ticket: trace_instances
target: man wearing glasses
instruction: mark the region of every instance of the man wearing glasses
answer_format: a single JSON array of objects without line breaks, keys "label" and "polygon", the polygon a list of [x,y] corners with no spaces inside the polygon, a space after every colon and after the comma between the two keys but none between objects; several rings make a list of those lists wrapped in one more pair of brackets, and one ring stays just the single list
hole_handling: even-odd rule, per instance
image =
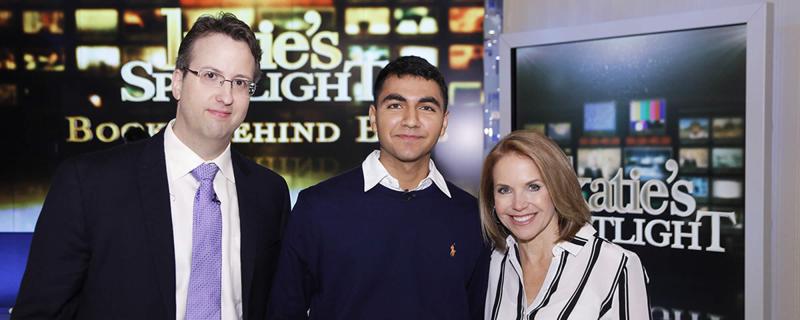
[{"label": "man wearing glasses", "polygon": [[172,80],[172,93],[177,102],[177,115],[163,130],[152,138],[68,160],[57,171],[35,230],[29,259],[12,319],[63,319],[263,319],[276,262],[280,239],[290,205],[287,184],[280,176],[232,151],[230,145],[232,134],[244,119],[260,73],[259,63],[261,51],[250,28],[231,14],[222,14],[217,17],[201,17],[182,40]]}]

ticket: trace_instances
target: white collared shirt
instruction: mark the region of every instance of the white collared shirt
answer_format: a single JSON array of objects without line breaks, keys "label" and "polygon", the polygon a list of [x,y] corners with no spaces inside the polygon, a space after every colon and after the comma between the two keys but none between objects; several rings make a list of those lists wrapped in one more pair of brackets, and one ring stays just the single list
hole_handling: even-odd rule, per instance
[{"label": "white collared shirt", "polygon": [[392,177],[380,161],[380,150],[375,150],[370,153],[362,163],[362,169],[364,176],[364,192],[368,191],[379,184],[389,189],[402,192],[409,191],[416,191],[425,189],[434,183],[449,199],[451,196],[445,180],[434,164],[432,158],[429,162],[429,172],[426,178],[422,179],[416,188],[407,190],[401,188],[398,180],[394,177]]},{"label": "white collared shirt", "polygon": [[532,303],[528,305],[519,257],[519,250],[513,235],[506,238],[507,250],[501,251],[496,250],[492,253],[484,319],[490,320],[499,319],[632,319],[637,320],[650,319],[649,303],[646,289],[647,277],[641,262],[636,254],[608,241],[596,236],[596,231],[590,224],[586,224],[579,231],[576,236],[568,241],[560,241],[552,249],[553,257],[542,285]]},{"label": "white collared shirt", "polygon": [[185,319],[192,251],[192,233],[194,197],[200,184],[190,173],[193,169],[204,163],[215,163],[219,168],[213,182],[214,189],[221,204],[222,222],[222,262],[221,313],[224,320],[242,319],[241,269],[240,252],[240,227],[238,201],[231,157],[230,145],[216,159],[206,162],[181,141],[172,130],[174,119],[165,127],[164,145],[169,191],[175,254],[175,278],[176,320]]}]

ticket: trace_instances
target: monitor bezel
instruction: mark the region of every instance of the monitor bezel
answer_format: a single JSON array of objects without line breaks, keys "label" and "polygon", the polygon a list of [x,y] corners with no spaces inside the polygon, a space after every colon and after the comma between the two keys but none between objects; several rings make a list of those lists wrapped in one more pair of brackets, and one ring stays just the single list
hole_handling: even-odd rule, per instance
[{"label": "monitor bezel", "polygon": [[638,35],[742,24],[746,26],[747,37],[746,42],[746,119],[745,145],[747,149],[745,156],[745,250],[745,319],[766,319],[769,308],[769,300],[765,298],[771,289],[769,279],[771,243],[769,236],[770,207],[766,200],[770,197],[768,191],[771,184],[771,137],[766,133],[771,131],[771,61],[773,5],[769,3],[754,4],[614,21],[602,23],[502,34],[500,38],[500,134],[504,136],[512,131],[515,119],[512,107],[514,94],[513,63],[514,52],[517,48]]}]

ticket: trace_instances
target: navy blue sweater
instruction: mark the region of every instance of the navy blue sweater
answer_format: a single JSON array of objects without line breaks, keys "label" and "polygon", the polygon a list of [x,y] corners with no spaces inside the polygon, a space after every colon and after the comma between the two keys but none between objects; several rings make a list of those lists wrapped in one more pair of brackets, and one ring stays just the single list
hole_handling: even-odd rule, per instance
[{"label": "navy blue sweater", "polygon": [[476,199],[456,186],[447,184],[453,198],[449,198],[434,185],[423,190],[407,193],[394,191],[379,185],[364,193],[363,174],[360,167],[302,191],[290,217],[268,309],[271,319],[459,319],[482,319],[485,300],[489,251],[483,243]]}]

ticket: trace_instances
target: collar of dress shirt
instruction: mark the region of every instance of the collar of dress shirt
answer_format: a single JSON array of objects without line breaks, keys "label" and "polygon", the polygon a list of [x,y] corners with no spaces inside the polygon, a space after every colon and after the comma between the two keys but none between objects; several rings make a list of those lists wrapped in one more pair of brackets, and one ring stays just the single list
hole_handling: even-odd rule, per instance
[{"label": "collar of dress shirt", "polygon": [[[373,188],[384,180],[388,181],[390,185],[395,186],[394,190],[401,191],[398,180],[391,176],[379,160],[380,156],[380,150],[374,150],[362,163],[362,169],[364,176],[364,193]],[[437,169],[432,159],[429,161],[429,173],[427,177],[421,181],[419,185],[413,190],[419,190],[424,189],[430,185],[429,181],[436,185],[441,192],[445,194],[448,198],[452,198],[446,183],[446,182],[441,174]]]},{"label": "collar of dress shirt", "polygon": [[[596,231],[590,223],[585,223],[572,239],[564,241],[557,242],[553,249],[553,255],[558,256],[560,250],[566,251],[572,255],[575,256],[584,248],[587,243],[593,241]],[[517,243],[512,234],[506,238],[507,248],[514,248],[515,244]]]},{"label": "collar of dress shirt", "polygon": [[200,165],[207,162],[216,164],[219,168],[219,173],[231,183],[235,183],[235,179],[232,166],[230,144],[226,147],[225,151],[216,158],[210,161],[205,161],[181,141],[175,134],[172,128],[176,119],[172,119],[165,128],[164,140],[165,150],[165,158],[170,165],[168,174],[171,180],[176,180],[187,174]]}]

